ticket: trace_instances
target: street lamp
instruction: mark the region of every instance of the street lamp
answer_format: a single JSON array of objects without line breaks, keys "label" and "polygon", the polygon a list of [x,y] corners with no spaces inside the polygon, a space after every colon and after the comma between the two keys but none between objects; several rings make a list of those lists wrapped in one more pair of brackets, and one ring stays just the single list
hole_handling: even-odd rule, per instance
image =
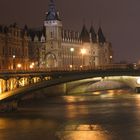
[{"label": "street lamp", "polygon": [[33,69],[35,65],[35,64],[36,63],[32,62],[29,67],[31,68],[29,69]]},{"label": "street lamp", "polygon": [[33,65],[28,66],[31,68],[29,69],[33,69]]},{"label": "street lamp", "polygon": [[111,64],[112,62],[113,56],[111,54],[110,57],[109,56],[110,59]]},{"label": "street lamp", "polygon": [[18,65],[17,63],[17,68],[20,69],[21,69],[22,64],[21,66],[20,62]]},{"label": "street lamp", "polygon": [[86,49],[82,48],[81,50],[82,58],[82,68],[84,64],[84,56],[86,53]]},{"label": "street lamp", "polygon": [[13,69],[15,69],[15,55],[13,55]]},{"label": "street lamp", "polygon": [[74,48],[70,48],[72,59],[72,69],[73,67],[73,56]]},{"label": "street lamp", "polygon": [[35,66],[35,63],[33,62],[30,64],[33,66]]}]

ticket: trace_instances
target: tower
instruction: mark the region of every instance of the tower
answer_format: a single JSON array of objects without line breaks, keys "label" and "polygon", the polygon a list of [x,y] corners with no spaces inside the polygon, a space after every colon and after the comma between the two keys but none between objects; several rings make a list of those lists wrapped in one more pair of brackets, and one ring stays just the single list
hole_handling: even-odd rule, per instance
[{"label": "tower", "polygon": [[44,24],[46,32],[46,47],[45,52],[46,50],[45,55],[45,67],[48,68],[52,68],[60,66],[62,66],[61,51],[62,35],[62,23],[59,16],[59,12],[56,10],[56,6],[55,5],[54,0],[50,0],[49,8],[47,13],[46,14],[46,18],[44,22]]},{"label": "tower", "polygon": [[81,34],[80,35],[80,39],[84,42],[90,42],[89,33],[87,29],[86,28],[85,23],[82,28]]}]

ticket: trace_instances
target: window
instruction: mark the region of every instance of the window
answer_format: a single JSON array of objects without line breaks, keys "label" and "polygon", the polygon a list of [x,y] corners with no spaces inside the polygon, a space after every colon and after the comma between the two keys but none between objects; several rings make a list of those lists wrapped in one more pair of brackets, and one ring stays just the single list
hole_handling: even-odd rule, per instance
[{"label": "window", "polygon": [[50,32],[50,37],[53,38],[53,32]]},{"label": "window", "polygon": [[53,42],[50,42],[50,47],[53,48]]}]

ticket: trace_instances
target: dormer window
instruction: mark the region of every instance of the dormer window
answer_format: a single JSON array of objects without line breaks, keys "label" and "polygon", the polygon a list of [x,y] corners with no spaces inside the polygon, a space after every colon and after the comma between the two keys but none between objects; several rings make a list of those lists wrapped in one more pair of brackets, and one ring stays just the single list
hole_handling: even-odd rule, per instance
[{"label": "dormer window", "polygon": [[45,42],[45,38],[42,34],[41,38],[41,42]]}]

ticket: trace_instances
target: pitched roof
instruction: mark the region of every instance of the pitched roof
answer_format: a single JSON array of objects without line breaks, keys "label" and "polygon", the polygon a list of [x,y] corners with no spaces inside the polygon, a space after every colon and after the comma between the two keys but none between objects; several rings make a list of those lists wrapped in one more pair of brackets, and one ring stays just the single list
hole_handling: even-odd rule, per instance
[{"label": "pitched roof", "polygon": [[44,37],[46,37],[45,34],[45,30],[44,26],[40,28],[36,28],[28,29],[28,33],[32,40],[34,40],[34,38],[36,35],[39,39],[40,41],[43,34]]}]

